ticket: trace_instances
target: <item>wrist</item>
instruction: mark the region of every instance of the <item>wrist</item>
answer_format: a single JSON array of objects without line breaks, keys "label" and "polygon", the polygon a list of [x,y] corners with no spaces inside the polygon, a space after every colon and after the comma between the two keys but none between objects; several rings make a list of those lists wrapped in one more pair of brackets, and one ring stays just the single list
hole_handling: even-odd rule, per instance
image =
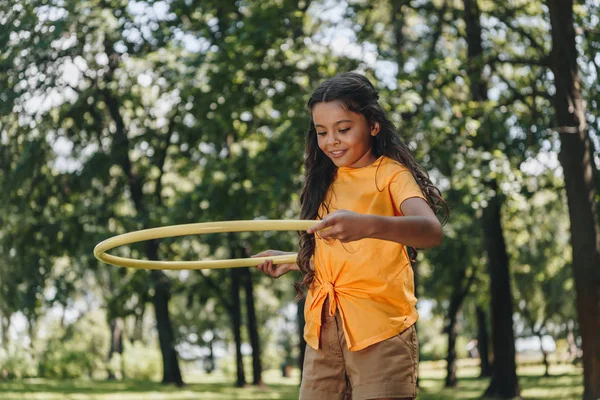
[{"label": "wrist", "polygon": [[362,227],[364,234],[364,238],[375,238],[379,231],[379,219],[377,215],[366,214],[362,217],[364,217],[364,222]]}]

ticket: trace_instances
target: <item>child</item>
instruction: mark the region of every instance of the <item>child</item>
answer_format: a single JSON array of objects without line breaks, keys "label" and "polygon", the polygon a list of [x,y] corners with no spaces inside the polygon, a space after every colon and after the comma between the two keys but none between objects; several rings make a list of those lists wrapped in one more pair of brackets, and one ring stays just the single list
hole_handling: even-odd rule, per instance
[{"label": "child", "polygon": [[[305,180],[301,198],[301,218],[320,220],[313,228],[301,233],[297,264],[273,265],[270,260],[258,266],[260,270],[276,278],[292,270],[300,270],[304,276],[297,288],[301,296],[303,288],[307,288],[304,334],[307,344],[299,399],[415,399],[419,347],[414,327],[417,317],[413,271],[406,247],[425,248],[437,246],[442,240],[441,225],[436,216],[436,211],[441,210],[447,215],[448,210],[438,190],[412,156],[378,102],[378,93],[368,79],[357,73],[343,73],[322,83],[312,95],[308,103],[311,119],[306,139]],[[279,251],[267,250],[254,256],[263,257],[287,254]]]}]

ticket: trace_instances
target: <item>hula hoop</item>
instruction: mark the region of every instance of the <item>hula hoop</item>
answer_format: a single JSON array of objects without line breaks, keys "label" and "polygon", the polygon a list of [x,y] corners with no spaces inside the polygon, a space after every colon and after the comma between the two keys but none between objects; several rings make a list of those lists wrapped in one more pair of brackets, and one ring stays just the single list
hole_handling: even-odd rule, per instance
[{"label": "hula hoop", "polygon": [[149,240],[188,235],[231,232],[264,231],[297,231],[306,230],[315,225],[318,221],[310,220],[254,220],[250,221],[233,221],[211,222],[176,225],[141,230],[118,235],[105,240],[96,245],[93,252],[95,257],[99,260],[112,265],[132,268],[157,270],[162,269],[172,270],[187,269],[213,269],[232,268],[250,266],[256,266],[268,260],[272,260],[274,264],[292,263],[296,262],[297,253],[279,256],[220,260],[192,261],[169,261],[139,260],[111,255],[106,252],[116,247]]}]

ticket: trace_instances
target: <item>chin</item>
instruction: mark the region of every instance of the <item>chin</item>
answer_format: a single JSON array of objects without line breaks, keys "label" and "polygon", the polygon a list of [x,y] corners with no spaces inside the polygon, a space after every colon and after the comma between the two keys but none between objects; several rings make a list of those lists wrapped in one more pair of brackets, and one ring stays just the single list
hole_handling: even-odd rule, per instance
[{"label": "chin", "polygon": [[336,167],[340,168],[341,167],[347,167],[351,165],[351,163],[349,162],[344,161],[331,158],[330,159]]}]

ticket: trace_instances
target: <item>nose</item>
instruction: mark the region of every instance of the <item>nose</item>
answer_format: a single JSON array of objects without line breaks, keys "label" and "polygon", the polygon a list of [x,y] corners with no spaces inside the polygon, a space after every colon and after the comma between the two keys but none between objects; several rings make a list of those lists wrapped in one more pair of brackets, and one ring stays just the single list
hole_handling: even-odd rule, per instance
[{"label": "nose", "polygon": [[326,137],[326,143],[329,145],[334,145],[339,143],[339,141],[335,132],[331,132],[333,133],[329,133]]}]

